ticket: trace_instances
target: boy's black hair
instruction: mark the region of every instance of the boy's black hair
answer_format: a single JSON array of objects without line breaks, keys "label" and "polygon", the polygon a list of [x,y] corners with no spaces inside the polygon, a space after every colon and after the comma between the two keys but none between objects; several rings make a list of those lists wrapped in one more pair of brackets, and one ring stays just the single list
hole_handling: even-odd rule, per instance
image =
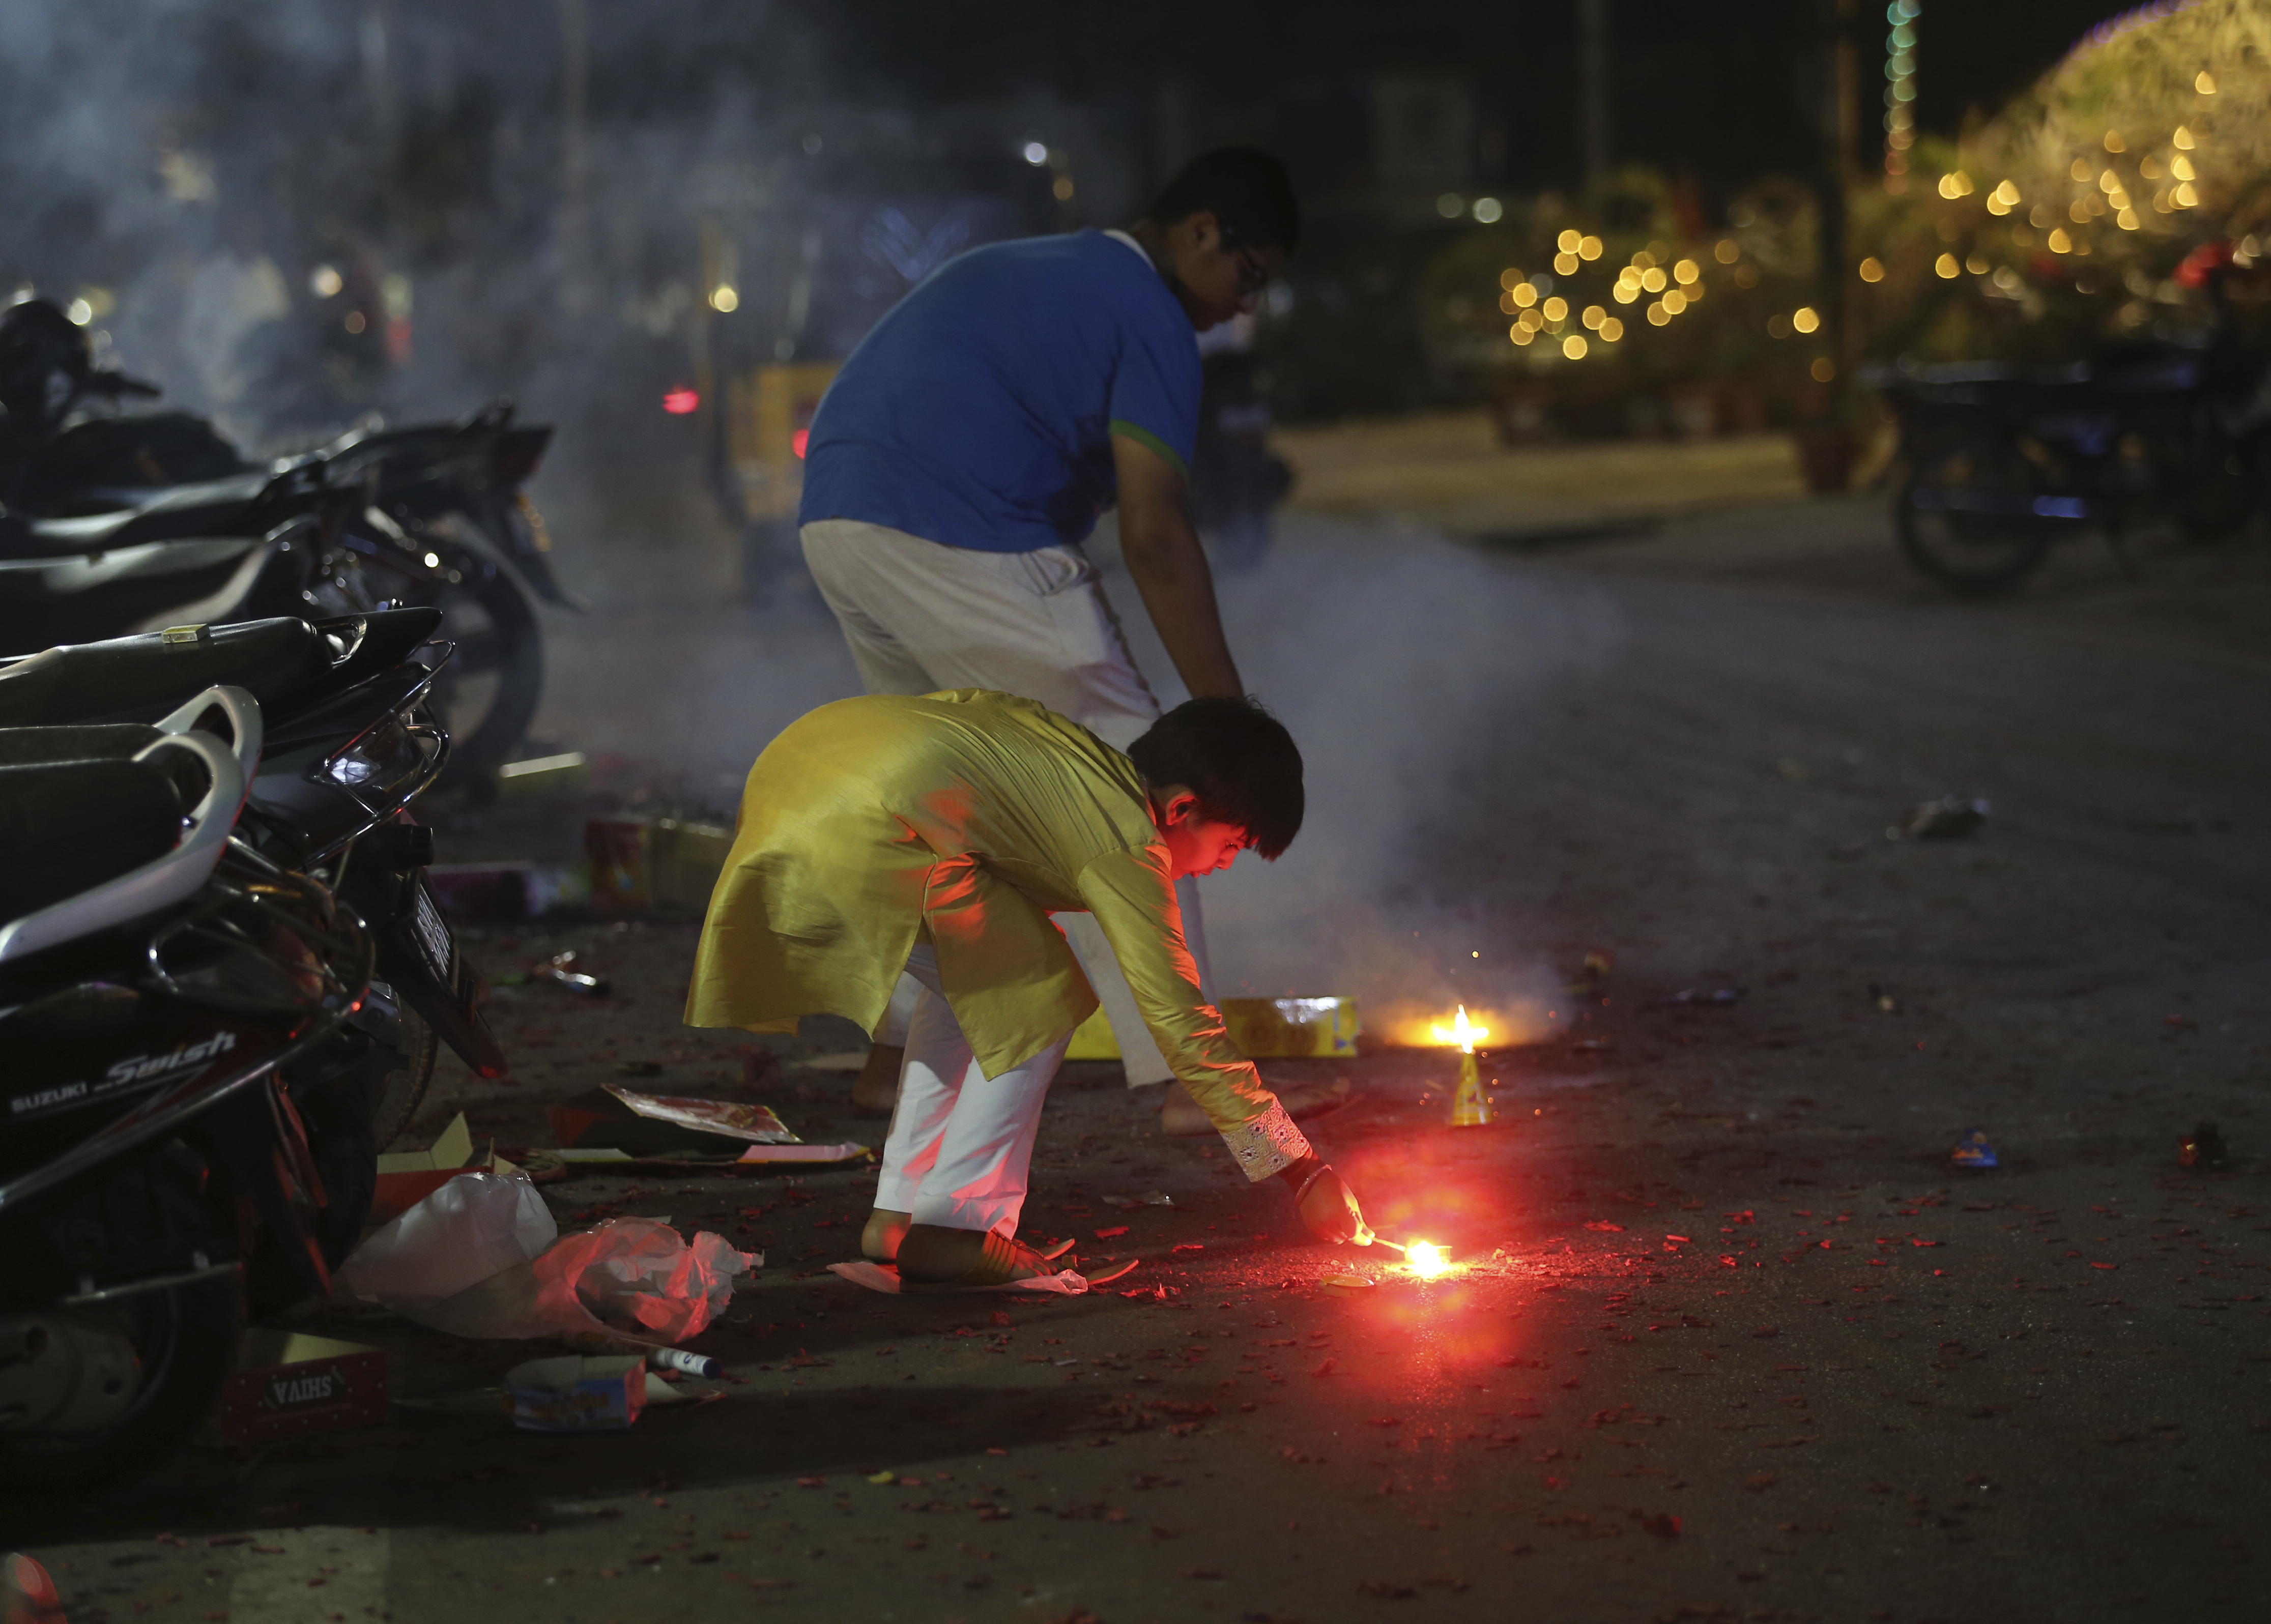
[{"label": "boy's black hair", "polygon": [[1274,860],[1290,845],[1302,823],[1305,805],[1302,759],[1289,731],[1257,702],[1248,697],[1213,697],[1191,699],[1165,713],[1128,749],[1128,754],[1150,786],[1186,786],[1197,795],[1201,816],[1244,828],[1262,858]]},{"label": "boy's black hair", "polygon": [[1231,146],[1210,150],[1190,160],[1154,198],[1144,217],[1158,226],[1169,225],[1202,211],[1213,212],[1224,235],[1234,243],[1257,248],[1279,247],[1290,255],[1299,245],[1301,213],[1290,175],[1281,159],[1252,146]]}]

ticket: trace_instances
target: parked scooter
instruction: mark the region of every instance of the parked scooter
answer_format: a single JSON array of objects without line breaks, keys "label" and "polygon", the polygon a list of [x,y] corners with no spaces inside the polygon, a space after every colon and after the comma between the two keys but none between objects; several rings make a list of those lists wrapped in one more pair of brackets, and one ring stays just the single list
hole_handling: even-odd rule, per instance
[{"label": "parked scooter", "polygon": [[431,838],[406,812],[447,760],[448,741],[425,707],[449,645],[433,641],[436,610],[403,609],[316,623],[290,618],[58,648],[0,667],[0,838],[19,857],[0,876],[0,1495],[97,1482],[147,1464],[199,1422],[231,1367],[241,1324],[321,1292],[359,1235],[374,1191],[375,1158],[414,1109],[439,1036],[486,1076],[504,1066],[478,1009],[482,990],[422,881]]},{"label": "parked scooter", "polygon": [[441,613],[419,607],[316,622],[286,617],[61,647],[0,667],[0,727],[134,722],[166,712],[188,691],[221,681],[255,695],[266,716],[266,741],[236,832],[260,856],[332,887],[369,926],[374,939],[376,979],[354,1024],[373,1041],[380,1147],[401,1132],[422,1098],[441,1041],[484,1076],[503,1074],[505,1058],[479,1011],[486,986],[462,954],[422,875],[434,853],[431,831],[415,823],[408,808],[437,779],[450,758],[450,740],[428,710],[436,676],[451,656],[448,644],[432,640]]},{"label": "parked scooter", "polygon": [[2164,518],[2194,540],[2215,540],[2243,528],[2271,496],[2271,361],[2240,339],[2224,289],[2235,265],[2229,244],[2211,244],[2186,257],[2175,279],[2208,294],[2215,319],[2198,342],[2145,341],[2117,346],[2081,364],[2035,371],[1989,364],[1878,369],[1864,378],[1881,391],[1901,425],[1895,524],[1902,551],[1920,571],[1957,591],[1980,594],[2009,587],[2041,563],[2054,542],[2096,526],[2118,554],[2125,535],[2142,522]]},{"label": "parked scooter", "polygon": [[244,689],[216,685],[145,727],[41,727],[0,730],[0,818],[11,859],[0,880],[0,1495],[39,1494],[99,1482],[147,1465],[202,1421],[233,1364],[242,1320],[321,1291],[368,1211],[369,1102],[357,1073],[332,1063],[341,1031],[365,996],[371,940],[324,885],[264,860],[231,832],[262,750],[260,707]]},{"label": "parked scooter", "polygon": [[498,399],[454,423],[363,427],[319,448],[313,455],[365,480],[371,495],[346,533],[382,602],[436,607],[458,652],[437,685],[436,704],[450,720],[459,772],[467,781],[486,785],[518,747],[540,701],[545,675],[541,629],[528,592],[555,606],[580,610],[584,606],[562,588],[550,568],[550,533],[523,487],[540,464],[552,428],[517,425],[513,403]]},{"label": "parked scooter", "polygon": [[[372,419],[324,445],[257,465],[206,421],[181,412],[116,413],[123,396],[159,394],[155,386],[94,368],[83,336],[51,302],[30,300],[0,314],[0,503],[22,515],[108,515],[187,491],[247,494],[262,480],[319,465],[328,485],[357,490],[340,532],[350,574],[359,574],[358,596],[318,607],[322,613],[417,604],[442,608],[460,652],[436,695],[452,723],[461,774],[482,783],[517,748],[541,698],[542,637],[529,592],[561,607],[579,607],[551,572],[548,533],[522,488],[539,466],[552,429],[516,424],[511,402],[498,400],[456,422],[386,428]],[[244,614],[289,612],[272,601],[245,606]],[[237,618],[217,609],[197,619]],[[115,622],[104,632],[134,629]]]},{"label": "parked scooter", "polygon": [[167,625],[283,615],[332,616],[375,607],[342,524],[358,503],[357,492],[331,486],[323,464],[311,462],[249,486],[241,480],[173,488],[132,506],[82,515],[29,518],[14,512],[0,513],[0,647],[156,629]]}]

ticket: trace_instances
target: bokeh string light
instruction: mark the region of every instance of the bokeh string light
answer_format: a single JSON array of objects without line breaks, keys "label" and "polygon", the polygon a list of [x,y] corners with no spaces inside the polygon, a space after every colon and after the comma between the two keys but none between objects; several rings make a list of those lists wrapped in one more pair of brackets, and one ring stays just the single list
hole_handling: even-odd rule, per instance
[{"label": "bokeh string light", "polygon": [[[1573,227],[1560,231],[1555,239],[1554,273],[1529,275],[1516,266],[1500,271],[1498,309],[1514,318],[1507,332],[1510,344],[1527,348],[1542,337],[1555,340],[1545,352],[1573,362],[1603,352],[1597,346],[1617,344],[1626,336],[1627,324],[1603,303],[1587,303],[1574,318],[1572,302],[1553,293],[1557,280],[1605,268],[1590,264],[1605,257],[1605,239]],[[1648,302],[1641,312],[1649,324],[1663,327],[1706,297],[1705,266],[1700,258],[1683,257],[1665,262],[1661,243],[1635,250],[1606,289],[1606,298],[1621,306]],[[1734,266],[1741,258],[1740,248],[1731,239],[1722,239],[1712,249],[1711,258],[1722,266]],[[1574,319],[1593,336],[1564,330]]]},{"label": "bokeh string light", "polygon": [[1916,49],[1921,0],[1892,0],[1886,13],[1889,29],[1887,41],[1884,182],[1886,191],[1897,195],[1906,190],[1907,155],[1915,140],[1913,105],[1917,96]]}]

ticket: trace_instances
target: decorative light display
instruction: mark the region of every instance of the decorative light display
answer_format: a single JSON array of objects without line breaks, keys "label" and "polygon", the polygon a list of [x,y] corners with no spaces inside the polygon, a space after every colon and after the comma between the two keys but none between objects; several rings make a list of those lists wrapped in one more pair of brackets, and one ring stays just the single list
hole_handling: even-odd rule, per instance
[{"label": "decorative light display", "polygon": [[[2265,67],[2232,41],[2206,0],[2151,0],[2096,26],[2036,92],[1958,142],[1925,142],[1917,116],[1921,0],[1880,0],[1885,13],[1883,187],[1897,197],[1854,204],[1857,226],[1876,238],[1856,242],[1847,264],[1858,320],[1887,344],[1992,346],[2004,330],[2023,322],[2050,338],[2067,330],[2132,332],[2170,317],[2166,261],[2206,237],[2230,236],[2237,264],[2271,259],[2271,233],[2252,236],[2271,152],[2247,110],[2262,105]],[[1726,235],[1688,241],[1660,210],[1662,239],[1647,242],[1566,212],[1549,194],[1526,222],[1509,202],[1502,218],[1522,226],[1530,270],[1505,268],[1495,299],[1514,354],[1497,351],[1499,366],[1567,379],[1572,421],[1599,426],[1621,404],[1634,426],[1679,416],[1680,392],[1739,369],[1833,383],[1843,364],[1819,353],[1828,319],[1821,307],[1799,305],[1794,273],[1806,221],[1733,201]],[[1490,293],[1456,292],[1446,302],[1454,323],[1490,309]],[[1510,438],[1529,433],[1536,411],[1526,394],[1504,420]],[[1709,335],[1681,324],[1690,306],[1713,295]],[[1485,281],[1493,273],[1469,254],[1459,274]],[[1738,376],[1730,388],[1755,393],[1773,380]],[[2120,64],[2087,61],[2109,48]],[[1672,390],[1661,406],[1647,391]]]},{"label": "decorative light display", "polygon": [[[1574,361],[1604,352],[1596,346],[1618,344],[1626,335],[1627,323],[1602,303],[1585,304],[1581,310],[1554,291],[1558,279],[1587,272],[1588,263],[1602,259],[1606,252],[1604,239],[1572,228],[1558,234],[1553,274],[1530,274],[1511,266],[1500,272],[1499,309],[1514,319],[1507,335],[1513,345],[1526,348],[1542,337],[1555,342],[1562,359]],[[1606,289],[1608,298],[1621,306],[1648,302],[1641,313],[1649,324],[1661,328],[1704,298],[1703,267],[1696,258],[1681,257],[1662,264],[1663,244],[1635,251]],[[1717,243],[1712,256],[1720,264],[1731,264],[1740,258],[1739,248],[1730,239]],[[1573,318],[1586,332],[1564,332]]]},{"label": "decorative light display", "polygon": [[1885,106],[1885,188],[1895,195],[1906,190],[1907,154],[1915,139],[1913,104],[1917,95],[1916,70],[1917,26],[1921,9],[1920,0],[1893,0],[1885,12],[1889,27],[1887,47]]}]

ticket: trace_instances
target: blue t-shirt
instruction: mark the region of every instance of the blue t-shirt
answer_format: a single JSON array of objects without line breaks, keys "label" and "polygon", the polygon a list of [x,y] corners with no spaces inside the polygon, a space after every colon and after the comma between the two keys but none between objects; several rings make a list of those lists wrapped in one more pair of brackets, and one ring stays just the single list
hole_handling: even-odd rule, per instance
[{"label": "blue t-shirt", "polygon": [[859,344],[823,397],[808,440],[800,523],[841,518],[873,523],[962,548],[1018,553],[1083,539],[1117,494],[1110,436],[1130,436],[1188,470],[1195,436],[1202,376],[1194,329],[1178,298],[1141,251],[1093,229],[979,247],[947,263],[907,294]]}]

